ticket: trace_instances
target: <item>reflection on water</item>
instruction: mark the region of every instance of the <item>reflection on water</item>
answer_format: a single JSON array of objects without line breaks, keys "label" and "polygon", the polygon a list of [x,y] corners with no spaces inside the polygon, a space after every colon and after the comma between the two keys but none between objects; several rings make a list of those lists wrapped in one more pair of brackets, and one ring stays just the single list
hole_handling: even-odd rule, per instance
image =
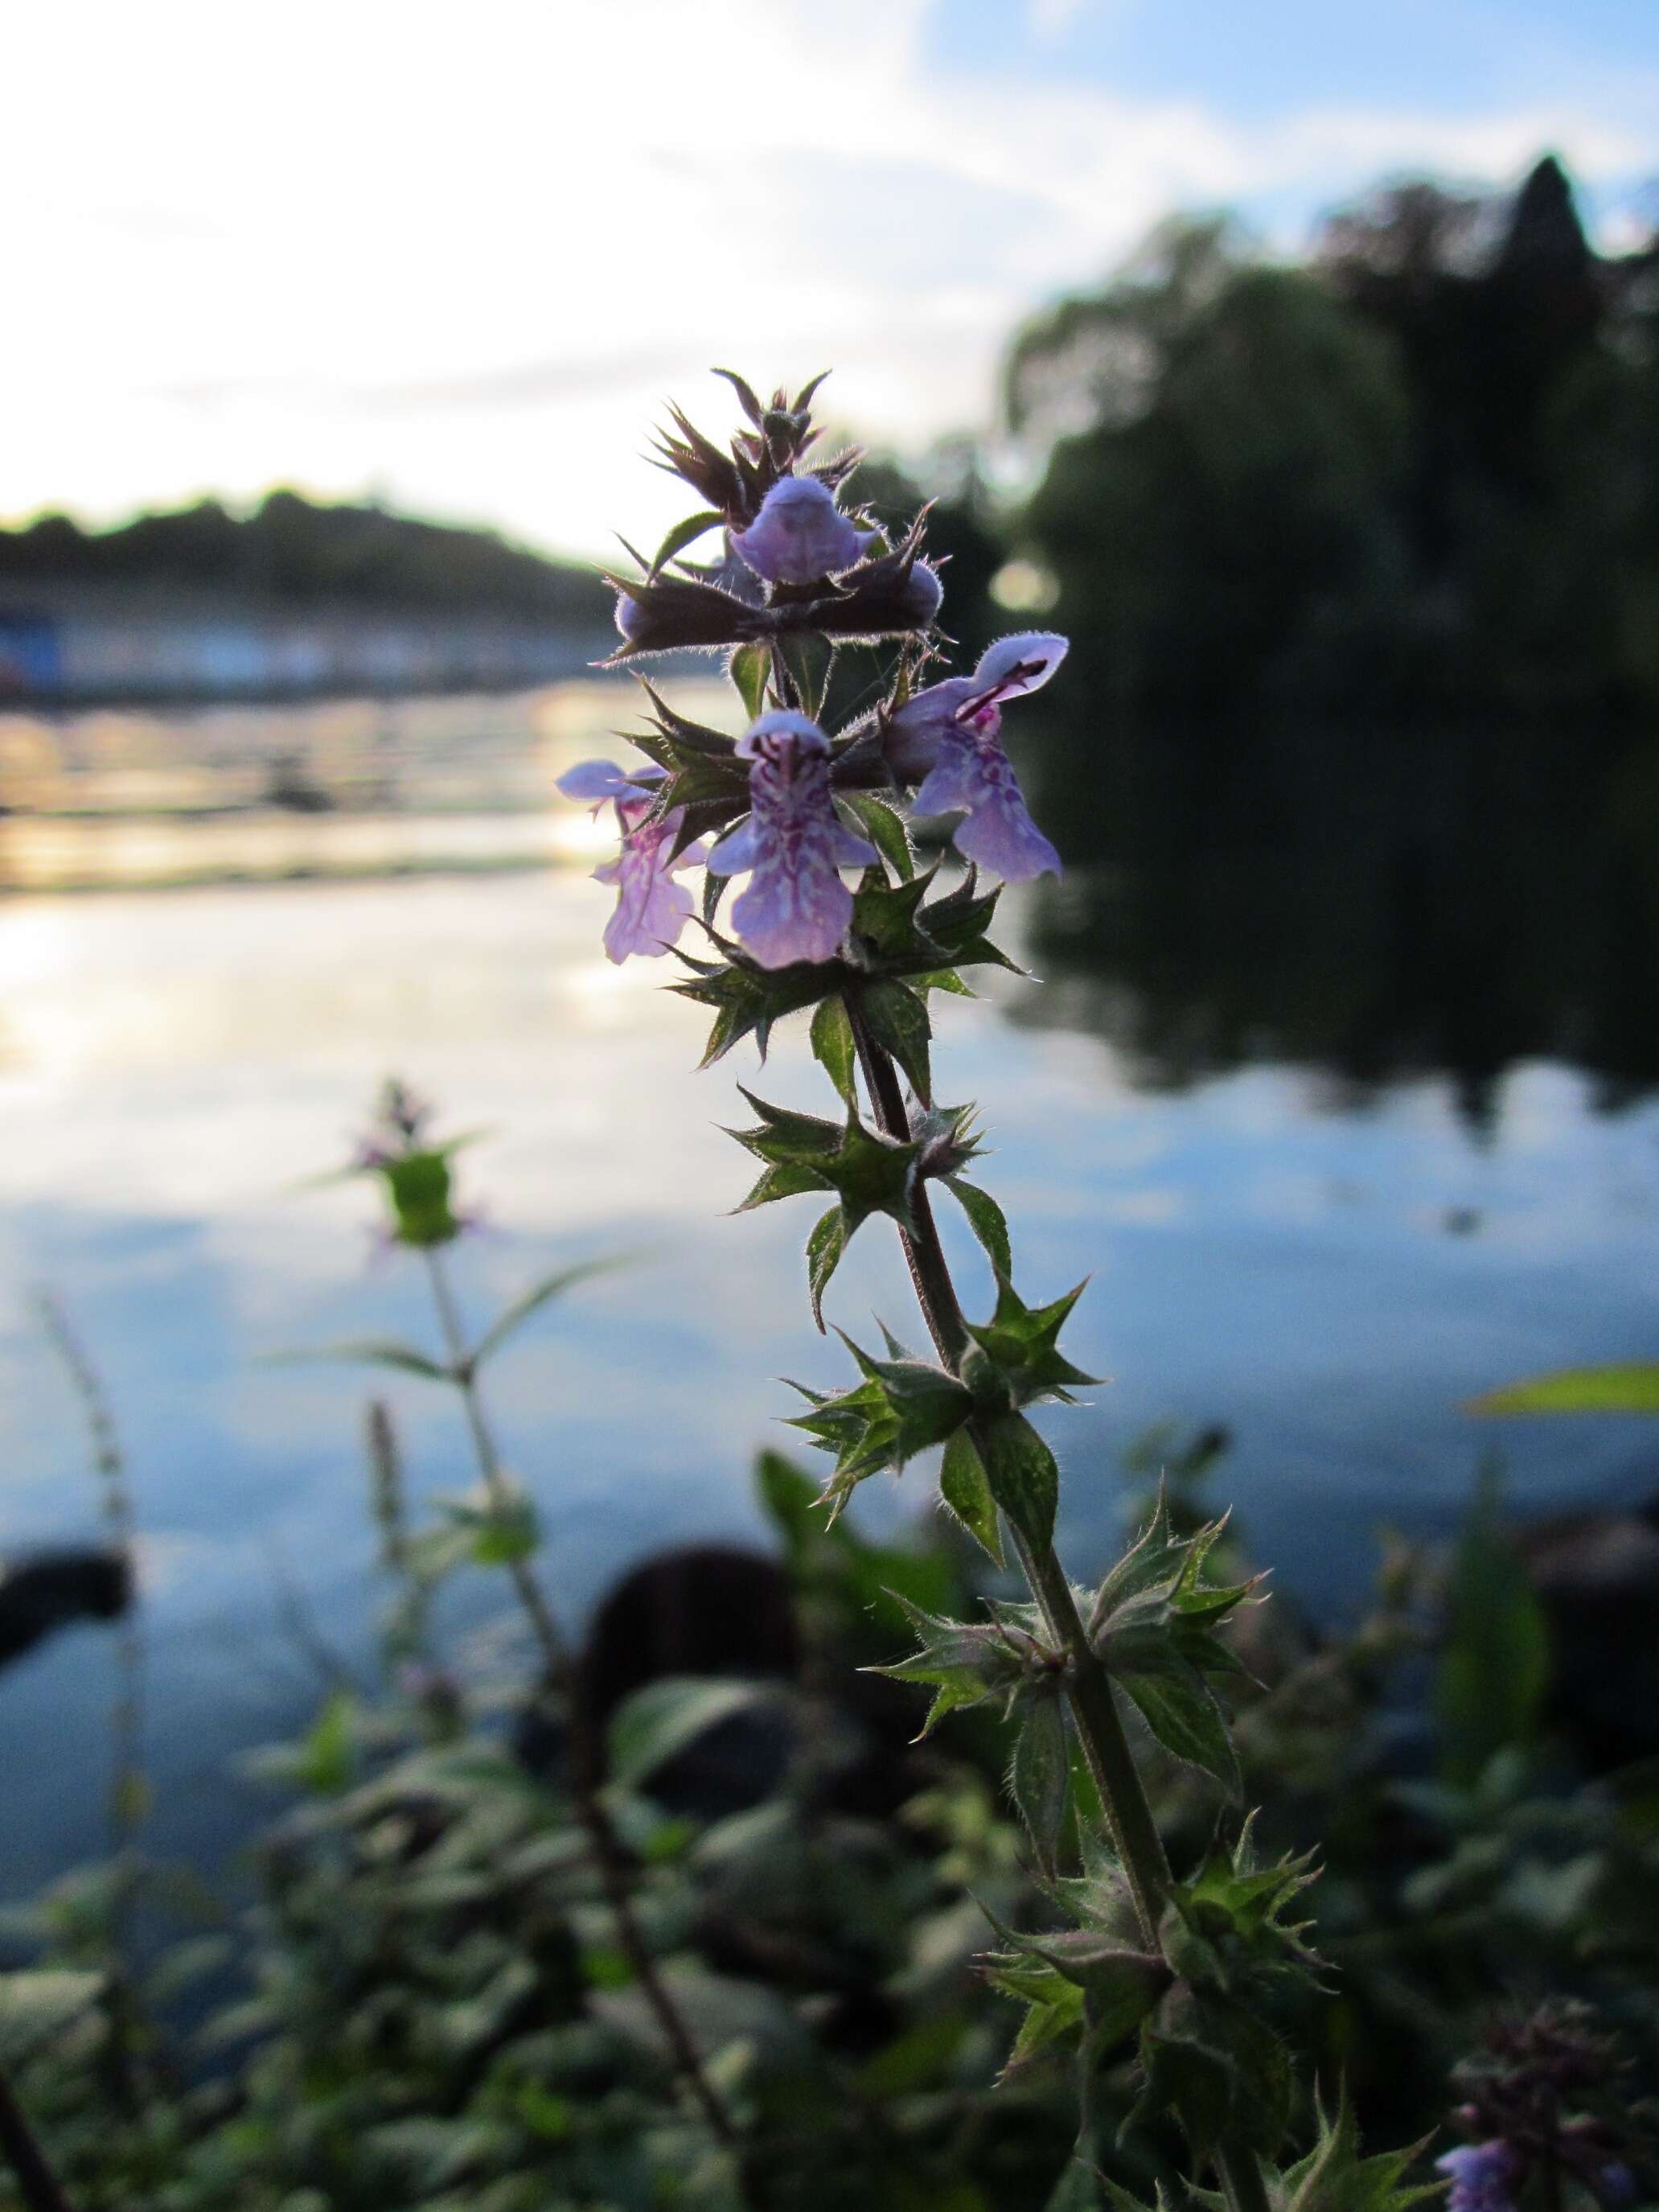
[{"label": "reflection on water", "polygon": [[1248,1061],[1296,1060],[1356,1086],[1445,1071],[1475,1119],[1490,1110],[1503,1071],[1526,1059],[1563,1059],[1591,1069],[1609,1100],[1659,1083],[1659,750],[1620,752],[1575,731],[1553,750],[1494,730],[1210,732],[1120,741],[1103,757],[1091,731],[1051,723],[1032,763],[1039,803],[1066,824],[1068,858],[1082,864],[1044,901],[1034,939],[1050,989],[1031,1003],[1033,1018],[1100,1030],[1132,1054],[1150,1080],[1183,1083]]},{"label": "reflection on water", "polygon": [[[262,1365],[269,1350],[360,1334],[428,1335],[419,1275],[376,1256],[362,1188],[295,1189],[342,1154],[376,1079],[396,1068],[489,1139],[465,1156],[465,1183],[493,1217],[459,1258],[474,1314],[565,1258],[627,1247],[636,1263],[582,1290],[502,1360],[495,1380],[511,1461],[541,1499],[561,1598],[576,1610],[623,1565],[671,1535],[751,1531],[746,1462],[785,1407],[772,1376],[835,1378],[840,1360],[807,1318],[793,1208],[727,1219],[748,1179],[723,1135],[753,1063],[695,1074],[702,1024],[651,963],[613,969],[597,949],[605,895],[574,865],[500,873],[12,897],[0,904],[0,1389],[11,1446],[0,1474],[0,1542],[77,1536],[96,1524],[76,1410],[44,1355],[24,1298],[31,1281],[53,1284],[99,1359],[125,1429],[146,1541],[162,1849],[216,1850],[246,1818],[226,1756],[308,1700],[315,1685],[279,1620],[283,1586],[302,1589],[325,1636],[355,1651],[372,1601],[358,1438],[366,1383],[349,1370]],[[1659,1107],[1597,1110],[1610,1078],[1634,1085],[1644,1063],[1587,947],[1601,941],[1556,878],[1522,900],[1522,866],[1436,842],[1377,915],[1387,841],[1320,854],[1310,824],[1188,787],[1073,823],[1089,875],[1016,908],[1012,935],[1046,985],[997,977],[994,997],[942,1010],[949,1096],[979,1099],[996,1150],[985,1175],[1015,1223],[1022,1279],[1038,1294],[1096,1275],[1074,1323],[1079,1363],[1116,1382],[1048,1425],[1066,1460],[1068,1546],[1083,1570],[1113,1538],[1119,1448],[1154,1419],[1227,1422],[1241,1518],[1282,1589],[1318,1606],[1351,1602],[1366,1579],[1376,1526],[1445,1529],[1470,1481],[1477,1444],[1457,1401],[1491,1382],[1564,1360],[1651,1355],[1659,1196]],[[61,1747],[99,1740],[109,1657],[99,1632],[81,1629],[0,1674],[8,1883],[21,1887],[96,1838],[101,1767]],[[1520,1501],[1640,1497],[1659,1474],[1640,1424],[1540,1425],[1503,1438]],[[419,1487],[461,1486],[465,1442],[448,1403],[401,1379],[390,1389]],[[890,1241],[869,1230],[854,1243],[830,1297],[843,1324],[904,1316],[909,1291]],[[818,1100],[802,1039],[780,1036],[765,1086],[787,1103]],[[586,822],[507,823],[532,850],[576,851]],[[889,1520],[926,1494],[921,1477],[870,1489],[860,1510]],[[954,1219],[945,1225],[975,1304],[989,1294],[981,1261]],[[451,823],[489,847],[500,824]],[[1632,954],[1626,1003],[1644,1006]]]},{"label": "reflection on water", "polygon": [[[100,709],[57,716],[0,712],[0,793],[12,812],[0,811],[0,889],[28,890],[524,865],[586,847],[568,814],[546,812],[552,781],[575,759],[605,745],[635,712],[634,685],[615,678],[568,683],[519,694],[177,709]],[[730,692],[713,678],[682,678],[672,687],[688,712],[719,721]]]}]

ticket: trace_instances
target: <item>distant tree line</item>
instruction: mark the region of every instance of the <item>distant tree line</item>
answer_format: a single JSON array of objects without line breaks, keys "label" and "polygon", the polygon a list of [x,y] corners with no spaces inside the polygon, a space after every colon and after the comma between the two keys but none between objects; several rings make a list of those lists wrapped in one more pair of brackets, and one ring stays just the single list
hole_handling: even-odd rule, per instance
[{"label": "distant tree line", "polygon": [[1458,193],[1424,181],[1389,186],[1326,222],[1310,258],[1296,266],[1266,260],[1225,221],[1171,223],[1106,288],[1065,300],[1019,332],[1007,362],[1006,396],[1010,423],[1047,453],[1042,481],[1017,527],[1024,548],[1054,580],[1056,625],[1072,632],[1093,707],[1120,721],[1158,723],[1286,708],[1626,720],[1659,707],[1659,245],[1611,259],[1589,245],[1562,167],[1546,157],[1513,198]]},{"label": "distant tree line", "polygon": [[176,512],[144,515],[114,531],[87,532],[64,515],[49,515],[22,529],[0,532],[0,583],[127,583],[176,589],[232,590],[290,601],[341,603],[375,608],[466,610],[539,617],[561,626],[609,626],[611,596],[588,568],[548,559],[489,532],[414,520],[373,506],[314,503],[289,490],[276,490],[247,517],[237,517],[213,499]]}]

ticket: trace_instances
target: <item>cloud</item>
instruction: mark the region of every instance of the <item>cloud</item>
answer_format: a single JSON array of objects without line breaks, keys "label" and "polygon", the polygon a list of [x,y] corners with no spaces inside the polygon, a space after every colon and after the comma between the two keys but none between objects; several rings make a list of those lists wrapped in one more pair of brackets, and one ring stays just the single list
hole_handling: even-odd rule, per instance
[{"label": "cloud", "polygon": [[[908,441],[985,418],[1011,324],[1056,290],[1097,277],[1173,206],[1256,204],[1289,226],[1388,170],[1419,166],[1505,180],[1546,143],[1594,184],[1616,184],[1656,165],[1659,86],[1636,69],[1548,79],[1460,113],[1293,104],[1272,128],[1195,98],[1143,98],[1101,76],[1021,71],[1019,22],[1054,40],[1068,27],[1068,0],[1012,0],[1006,50],[975,64],[938,58],[930,1],[617,0],[605,10],[475,0],[464,31],[435,3],[161,1],[140,12],[103,0],[60,0],[13,27],[0,129],[0,193],[9,208],[8,295],[28,306],[29,341],[0,359],[0,404],[12,428],[0,499],[11,512],[63,501],[97,514],[216,488],[240,497],[276,478],[347,493],[371,482],[434,510],[490,514],[519,535],[597,547],[611,520],[642,536],[671,516],[673,487],[629,463],[669,392],[697,401],[708,363],[729,359],[763,382],[836,364],[835,404],[874,435]],[[51,197],[67,171],[77,204]]]}]

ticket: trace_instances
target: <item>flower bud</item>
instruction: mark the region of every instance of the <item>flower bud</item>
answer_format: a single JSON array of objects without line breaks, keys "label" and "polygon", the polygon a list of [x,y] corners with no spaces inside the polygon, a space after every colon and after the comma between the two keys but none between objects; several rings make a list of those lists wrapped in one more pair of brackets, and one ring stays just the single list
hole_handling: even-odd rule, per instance
[{"label": "flower bud", "polygon": [[732,542],[743,560],[757,574],[773,584],[806,586],[854,567],[874,533],[860,531],[839,510],[829,489],[815,476],[785,476],[767,491],[757,519],[746,530],[733,533]]}]

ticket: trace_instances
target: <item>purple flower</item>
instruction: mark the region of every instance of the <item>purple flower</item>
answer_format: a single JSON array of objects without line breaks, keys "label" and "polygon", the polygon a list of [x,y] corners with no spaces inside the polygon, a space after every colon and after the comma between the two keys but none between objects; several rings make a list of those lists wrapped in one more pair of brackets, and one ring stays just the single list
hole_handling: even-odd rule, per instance
[{"label": "purple flower", "polygon": [[756,961],[768,969],[833,958],[853,916],[853,896],[837,872],[840,868],[871,866],[878,858],[872,847],[845,829],[835,811],[830,792],[828,741],[817,726],[798,713],[780,709],[757,720],[738,746],[739,756],[750,761],[750,816],[718,843],[707,860],[710,872],[725,876],[751,871],[751,882],[732,907],[732,921],[738,936]]},{"label": "purple flower", "polygon": [[703,862],[707,849],[700,841],[675,855],[672,848],[684,814],[678,807],[659,819],[650,819],[656,801],[647,786],[662,781],[665,771],[652,766],[632,775],[609,761],[594,760],[578,764],[558,780],[557,787],[566,796],[592,805],[595,811],[608,800],[614,802],[623,841],[617,858],[593,870],[594,880],[618,886],[617,903],[603,934],[607,957],[618,964],[631,955],[658,957],[673,947],[694,909],[689,892],[673,879],[676,872]]},{"label": "purple flower", "polygon": [[1513,2212],[1513,2191],[1520,2176],[1518,2162],[1508,2142],[1498,2138],[1481,2144],[1460,2146],[1435,2160],[1437,2170],[1449,2176],[1451,2184],[1447,2201],[1447,2212]]},{"label": "purple flower", "polygon": [[905,782],[920,782],[936,763],[941,741],[951,734],[965,708],[980,713],[1000,708],[1003,700],[1042,688],[1066,655],[1068,641],[1054,634],[1029,632],[999,640],[988,649],[972,675],[948,678],[915,695],[891,716],[887,755],[896,774]]},{"label": "purple flower", "polygon": [[833,494],[817,477],[786,476],[766,493],[757,517],[744,532],[732,533],[732,542],[746,565],[771,584],[807,585],[854,567],[875,533],[860,531],[836,507]]},{"label": "purple flower", "polygon": [[1000,640],[987,650],[971,678],[950,678],[918,694],[892,715],[889,739],[889,759],[902,781],[921,781],[913,802],[919,815],[962,812],[967,817],[955,832],[955,843],[965,857],[1009,882],[1061,872],[1058,852],[1032,821],[1000,736],[1001,702],[1039,688],[1058,666],[1066,650],[1066,641],[1052,634],[1031,632]]}]

